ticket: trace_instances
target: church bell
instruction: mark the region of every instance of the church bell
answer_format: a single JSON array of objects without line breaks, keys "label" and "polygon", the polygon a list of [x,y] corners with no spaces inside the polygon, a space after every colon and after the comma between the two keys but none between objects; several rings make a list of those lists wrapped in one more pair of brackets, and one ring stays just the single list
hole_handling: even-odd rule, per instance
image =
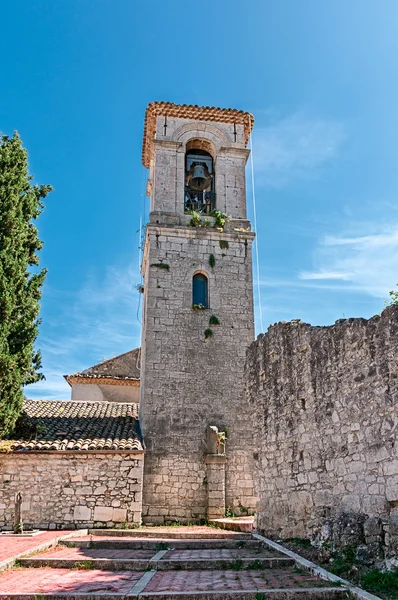
[{"label": "church bell", "polygon": [[209,177],[206,173],[205,165],[201,164],[195,164],[192,175],[189,184],[191,188],[196,191],[202,191],[209,186]]}]

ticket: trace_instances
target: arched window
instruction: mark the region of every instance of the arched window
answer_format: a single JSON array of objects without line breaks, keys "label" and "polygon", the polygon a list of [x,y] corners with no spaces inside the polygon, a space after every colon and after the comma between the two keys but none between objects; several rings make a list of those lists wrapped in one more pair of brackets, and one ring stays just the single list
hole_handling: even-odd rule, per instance
[{"label": "arched window", "polygon": [[198,307],[208,308],[208,280],[206,276],[202,273],[198,273],[193,276],[192,298],[192,302],[193,306]]},{"label": "arched window", "polygon": [[215,192],[214,169],[213,159],[211,154],[207,150],[202,148],[202,140],[193,140],[187,144],[185,172],[185,198],[184,202],[185,212],[190,213],[194,211],[204,214],[209,213],[215,209]]}]

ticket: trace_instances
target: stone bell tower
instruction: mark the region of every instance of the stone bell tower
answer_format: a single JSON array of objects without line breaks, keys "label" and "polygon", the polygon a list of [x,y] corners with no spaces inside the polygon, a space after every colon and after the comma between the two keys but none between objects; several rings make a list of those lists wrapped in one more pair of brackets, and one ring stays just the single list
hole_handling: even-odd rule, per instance
[{"label": "stone bell tower", "polygon": [[252,415],[244,394],[244,366],[246,349],[254,338],[252,263],[252,244],[254,237],[246,215],[245,168],[249,153],[246,147],[253,124],[253,115],[238,110],[182,105],[154,101],[146,109],[143,148],[143,165],[149,169],[147,192],[150,197],[150,217],[147,227],[142,271],[144,284],[140,419],[147,451],[144,471],[143,522],[160,523],[176,520],[184,522],[225,515],[226,506],[237,511],[256,508],[253,481]]}]

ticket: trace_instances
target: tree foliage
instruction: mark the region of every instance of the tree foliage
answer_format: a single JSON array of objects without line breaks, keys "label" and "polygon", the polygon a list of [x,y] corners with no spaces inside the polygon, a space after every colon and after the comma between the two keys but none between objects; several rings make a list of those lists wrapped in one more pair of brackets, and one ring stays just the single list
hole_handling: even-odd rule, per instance
[{"label": "tree foliage", "polygon": [[40,372],[42,355],[33,348],[38,332],[41,291],[47,270],[38,268],[39,261],[38,252],[42,246],[37,229],[33,223],[41,213],[44,205],[42,201],[52,189],[49,185],[32,185],[28,169],[27,152],[23,147],[19,136],[16,132],[12,138],[5,135],[0,135],[0,439],[11,431],[22,408],[23,400],[22,386],[44,378]]},{"label": "tree foliage", "polygon": [[396,290],[392,290],[389,292],[390,300],[388,303],[388,305],[398,305],[398,282],[397,284],[397,288]]}]

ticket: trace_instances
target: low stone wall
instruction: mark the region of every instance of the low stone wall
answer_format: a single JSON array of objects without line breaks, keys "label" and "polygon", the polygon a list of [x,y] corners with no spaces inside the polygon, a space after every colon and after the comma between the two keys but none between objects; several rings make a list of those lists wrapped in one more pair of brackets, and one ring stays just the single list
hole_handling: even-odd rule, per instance
[{"label": "low stone wall", "polygon": [[0,529],[9,529],[13,527],[15,494],[20,491],[23,497],[22,518],[26,527],[65,529],[93,526],[110,527],[126,522],[139,524],[141,520],[143,462],[144,453],[124,454],[108,453],[74,454],[49,453],[0,454]]},{"label": "low stone wall", "polygon": [[339,320],[331,327],[313,327],[299,321],[275,324],[249,347],[246,368],[247,396],[255,415],[257,426],[255,443],[259,451],[257,462],[260,500],[257,519],[258,527],[268,535],[287,537],[312,537],[319,540],[330,540],[336,544],[367,545],[372,554],[395,554],[398,547],[398,446],[397,441],[398,419],[398,307],[389,307],[382,314],[369,320],[361,319]]}]

